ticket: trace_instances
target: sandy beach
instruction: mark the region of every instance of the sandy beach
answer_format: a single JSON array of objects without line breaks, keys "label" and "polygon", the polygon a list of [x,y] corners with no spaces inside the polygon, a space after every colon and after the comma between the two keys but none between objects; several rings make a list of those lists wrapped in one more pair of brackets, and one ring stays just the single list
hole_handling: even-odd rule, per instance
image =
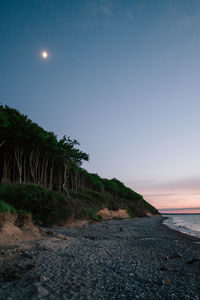
[{"label": "sandy beach", "polygon": [[173,230],[162,224],[163,217],[156,217],[152,218],[141,218],[121,220],[112,220],[90,225],[82,228],[67,228],[61,227],[44,229],[48,235],[40,240],[22,243],[17,247],[0,250],[0,300],[16,299],[119,299],[200,299],[200,240]]}]

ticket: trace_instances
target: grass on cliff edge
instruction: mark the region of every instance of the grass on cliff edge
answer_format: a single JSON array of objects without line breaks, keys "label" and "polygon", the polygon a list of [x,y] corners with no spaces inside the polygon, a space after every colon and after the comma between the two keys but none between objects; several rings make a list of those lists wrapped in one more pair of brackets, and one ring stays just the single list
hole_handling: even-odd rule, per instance
[{"label": "grass on cliff edge", "polygon": [[16,209],[15,209],[10,205],[4,202],[5,201],[0,201],[0,212],[7,212],[16,213]]},{"label": "grass on cliff edge", "polygon": [[54,224],[61,225],[69,219],[71,218],[78,219],[90,219],[98,222],[101,218],[96,213],[102,206],[101,202],[96,202],[93,198],[88,195],[85,195],[85,198],[74,198],[74,194],[72,192],[70,198],[67,198],[66,193],[51,191],[41,186],[36,185],[32,184],[8,185],[0,184],[0,198],[2,203],[2,210],[7,211],[18,212],[25,211],[32,214],[32,217],[35,223],[43,225],[52,225]]},{"label": "grass on cliff edge", "polygon": [[12,206],[5,202],[0,200],[0,212],[6,212],[15,213],[23,215],[25,215],[30,214],[27,211],[23,210],[18,210],[16,209]]},{"label": "grass on cliff edge", "polygon": [[32,214],[32,218],[36,223],[45,225],[49,225],[58,223],[58,221],[69,218],[72,214],[70,207],[65,195],[63,193],[55,192],[49,190],[41,186],[36,185],[32,184],[22,184],[16,185],[6,184],[0,184],[0,199],[6,203],[12,206],[15,210],[20,211],[25,211]]}]

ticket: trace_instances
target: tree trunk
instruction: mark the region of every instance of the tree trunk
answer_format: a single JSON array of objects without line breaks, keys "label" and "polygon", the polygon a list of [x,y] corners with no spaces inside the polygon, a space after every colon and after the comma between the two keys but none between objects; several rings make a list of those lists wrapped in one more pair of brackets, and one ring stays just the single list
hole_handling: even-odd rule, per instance
[{"label": "tree trunk", "polygon": [[67,184],[68,176],[68,164],[65,160],[64,162],[64,177],[63,188],[65,192],[66,192],[68,197],[71,197],[69,196],[68,187],[68,182]]},{"label": "tree trunk", "polygon": [[54,159],[52,159],[51,167],[50,172],[49,188],[51,191],[53,187],[52,181],[53,177],[53,175],[54,163]]},{"label": "tree trunk", "polygon": [[19,175],[19,183],[22,183],[22,175],[23,165],[22,160],[23,152],[23,148],[21,148],[17,146],[17,148],[15,150],[15,159],[17,164]]},{"label": "tree trunk", "polygon": [[32,150],[29,158],[30,164],[30,169],[31,175],[33,179],[33,181],[36,185],[38,182],[38,173],[39,161],[40,155],[38,147],[35,151],[35,149]]},{"label": "tree trunk", "polygon": [[10,161],[10,156],[7,157],[7,155],[5,155],[4,160],[3,169],[2,182],[6,183],[8,180],[8,176]]},{"label": "tree trunk", "polygon": [[46,188],[47,186],[47,173],[49,160],[47,156],[45,159],[44,170],[44,174],[43,183]]},{"label": "tree trunk", "polygon": [[24,172],[23,176],[24,174],[23,178],[23,182],[26,183],[26,156],[24,155],[23,169],[23,174]]}]

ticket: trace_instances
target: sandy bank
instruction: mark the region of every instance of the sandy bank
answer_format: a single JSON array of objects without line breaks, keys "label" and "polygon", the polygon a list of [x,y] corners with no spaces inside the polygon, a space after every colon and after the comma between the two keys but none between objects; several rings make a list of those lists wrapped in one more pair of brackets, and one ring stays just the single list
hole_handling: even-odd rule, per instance
[{"label": "sandy bank", "polygon": [[30,215],[20,215],[7,212],[1,212],[0,215],[0,248],[4,247],[8,247],[16,245],[23,241],[28,241],[38,239],[42,237],[42,236],[38,229],[33,225],[32,220]]}]

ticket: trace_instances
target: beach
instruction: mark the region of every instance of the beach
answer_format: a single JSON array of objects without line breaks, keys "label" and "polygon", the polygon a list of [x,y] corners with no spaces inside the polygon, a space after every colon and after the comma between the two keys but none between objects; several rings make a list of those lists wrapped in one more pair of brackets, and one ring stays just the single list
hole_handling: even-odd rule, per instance
[{"label": "beach", "polygon": [[200,300],[200,239],[170,229],[162,224],[164,217],[151,217],[120,220],[111,220],[93,224],[80,228],[57,227],[53,228],[42,228],[47,234],[40,240],[22,243],[17,247],[0,250],[0,300],[33,299],[193,299]]}]

